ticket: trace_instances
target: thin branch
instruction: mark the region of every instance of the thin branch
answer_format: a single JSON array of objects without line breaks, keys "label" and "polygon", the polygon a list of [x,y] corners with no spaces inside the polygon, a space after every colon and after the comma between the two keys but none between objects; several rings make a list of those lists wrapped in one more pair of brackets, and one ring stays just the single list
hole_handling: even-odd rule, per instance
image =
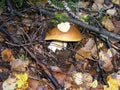
[{"label": "thin branch", "polygon": [[[120,41],[120,35],[112,32],[109,32],[109,31],[105,29],[97,28],[94,26],[86,24],[83,22],[79,20],[73,19],[66,17],[65,16],[66,21],[67,19],[68,21],[73,23],[86,29],[101,35],[103,35],[109,38],[112,38]],[[39,10],[40,12],[50,16],[55,17],[55,14],[52,12],[50,12],[42,8],[39,8]]]}]

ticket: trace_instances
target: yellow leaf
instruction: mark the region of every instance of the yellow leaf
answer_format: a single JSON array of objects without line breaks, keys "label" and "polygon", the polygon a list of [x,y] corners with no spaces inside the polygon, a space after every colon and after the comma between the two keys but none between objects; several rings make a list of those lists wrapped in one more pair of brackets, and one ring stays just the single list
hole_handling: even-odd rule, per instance
[{"label": "yellow leaf", "polygon": [[118,0],[112,0],[112,3],[119,5],[120,5],[120,1]]},{"label": "yellow leaf", "polygon": [[99,49],[103,47],[103,43],[99,43],[98,48]]},{"label": "yellow leaf", "polygon": [[91,83],[87,83],[87,86],[94,88],[96,88],[98,86],[98,82],[99,81],[95,80]]},{"label": "yellow leaf", "polygon": [[107,82],[109,86],[109,87],[104,86],[104,90],[119,90],[119,86],[117,80],[116,82],[116,78],[115,80],[110,74],[107,78]]},{"label": "yellow leaf", "polygon": [[28,78],[28,74],[26,73],[21,73],[19,74],[15,74],[16,78],[18,79],[17,82],[17,89],[15,90],[23,90],[27,88],[28,86],[28,81],[27,83]]}]

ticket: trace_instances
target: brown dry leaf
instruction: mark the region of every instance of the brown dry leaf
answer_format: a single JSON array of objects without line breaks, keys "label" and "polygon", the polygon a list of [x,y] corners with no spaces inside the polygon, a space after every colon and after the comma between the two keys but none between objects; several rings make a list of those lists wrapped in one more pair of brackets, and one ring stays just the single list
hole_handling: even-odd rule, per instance
[{"label": "brown dry leaf", "polygon": [[[94,45],[95,44],[95,41],[91,38],[88,39],[87,43],[85,45],[84,47],[81,48],[76,52],[75,56],[76,60],[80,60],[80,61],[79,61],[80,63],[77,64],[77,67],[81,69],[85,69],[87,66],[88,65],[88,61],[87,60],[85,60],[85,58],[92,59],[92,54],[95,55],[94,53],[96,52],[97,49],[96,49],[96,46]],[[81,60],[82,60],[82,61]],[[84,61],[83,61],[84,60]]]},{"label": "brown dry leaf", "polygon": [[104,0],[95,0],[92,6],[92,8],[96,10],[100,10],[103,6]]},{"label": "brown dry leaf", "polygon": [[95,43],[95,41],[91,38],[89,38],[89,39],[85,45],[84,47],[91,50],[93,47]]},{"label": "brown dry leaf", "polygon": [[113,67],[112,61],[111,63],[112,58],[108,57],[106,54],[106,52],[102,51],[101,50],[99,54],[100,60],[102,60],[104,63],[102,67],[105,71],[112,71]]},{"label": "brown dry leaf", "polygon": [[120,20],[117,20],[113,18],[113,21],[115,28],[114,32],[120,34]]},{"label": "brown dry leaf", "polygon": [[91,59],[92,58],[91,55],[91,51],[88,49],[84,47],[79,50],[77,52],[75,56],[76,60],[84,60],[82,59],[87,58]]},{"label": "brown dry leaf", "polygon": [[109,18],[105,17],[103,17],[102,24],[108,31],[114,31],[115,27],[113,23]]},{"label": "brown dry leaf", "polygon": [[50,66],[51,70],[54,72],[62,72],[62,71],[59,67],[55,66]]},{"label": "brown dry leaf", "polygon": [[29,77],[28,81],[29,89],[27,90],[38,90],[39,85],[39,81],[38,80],[30,79]]},{"label": "brown dry leaf", "polygon": [[13,54],[11,50],[6,48],[7,49],[5,49],[1,52],[2,60],[5,62],[11,62],[14,58]]},{"label": "brown dry leaf", "polygon": [[87,42],[84,46],[85,47],[80,48],[77,52],[75,56],[76,59],[79,60],[84,60],[82,59],[87,58],[92,59],[91,52],[92,49],[95,43],[95,41],[91,38],[89,38]]},{"label": "brown dry leaf", "polygon": [[111,48],[110,49],[109,48],[107,52],[106,55],[108,58],[111,58],[117,54],[117,51],[115,49]]},{"label": "brown dry leaf", "polygon": [[26,71],[26,68],[29,63],[29,61],[23,61],[19,59],[15,59],[10,63],[11,65],[11,69],[14,71],[22,72]]},{"label": "brown dry leaf", "polygon": [[90,68],[89,72],[92,76],[97,74],[97,71],[94,69]]},{"label": "brown dry leaf", "polygon": [[87,60],[79,60],[76,66],[77,66],[77,68],[81,70],[85,70],[88,65],[89,61]]},{"label": "brown dry leaf", "polygon": [[54,77],[56,78],[59,84],[63,86],[65,82],[66,76],[66,74],[62,72],[53,72]]}]

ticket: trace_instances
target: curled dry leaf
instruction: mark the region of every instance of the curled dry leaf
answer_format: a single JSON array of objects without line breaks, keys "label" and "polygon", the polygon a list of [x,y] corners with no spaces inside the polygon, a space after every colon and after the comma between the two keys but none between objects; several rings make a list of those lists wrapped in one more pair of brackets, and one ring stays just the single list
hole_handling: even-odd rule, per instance
[{"label": "curled dry leaf", "polygon": [[91,59],[92,58],[91,55],[91,51],[88,49],[84,47],[79,50],[77,52],[75,56],[76,59],[79,60],[84,60],[82,59],[87,58]]},{"label": "curled dry leaf", "polygon": [[[85,58],[93,59],[92,58],[91,53],[91,51],[95,43],[95,41],[91,38],[89,38],[89,39],[85,45],[84,47],[80,48],[77,52],[75,56],[76,59],[83,60]],[[94,53],[95,49],[93,52],[92,50],[92,53]]]},{"label": "curled dry leaf", "polygon": [[29,63],[29,61],[23,61],[19,59],[15,59],[9,64],[11,64],[11,68],[13,71],[24,72],[26,71],[26,68]]},{"label": "curled dry leaf", "polygon": [[103,66],[102,66],[105,71],[112,71],[113,67],[113,65],[111,61],[112,61],[112,57],[117,53],[114,49],[112,49],[113,53],[112,55],[110,48],[107,52],[107,53],[103,51],[102,50],[99,54],[100,60],[102,60],[104,62]]},{"label": "curled dry leaf", "polygon": [[7,49],[5,49],[1,52],[2,60],[5,62],[11,62],[14,58],[13,54],[11,50],[6,48]]}]

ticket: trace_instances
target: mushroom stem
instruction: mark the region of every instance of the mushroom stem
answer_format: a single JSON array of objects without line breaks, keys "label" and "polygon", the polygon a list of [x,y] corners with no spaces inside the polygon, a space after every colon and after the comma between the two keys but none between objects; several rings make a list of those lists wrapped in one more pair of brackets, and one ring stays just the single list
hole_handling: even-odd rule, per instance
[{"label": "mushroom stem", "polygon": [[54,52],[57,50],[62,50],[62,49],[67,47],[67,43],[59,41],[52,41],[48,47],[48,48]]}]

